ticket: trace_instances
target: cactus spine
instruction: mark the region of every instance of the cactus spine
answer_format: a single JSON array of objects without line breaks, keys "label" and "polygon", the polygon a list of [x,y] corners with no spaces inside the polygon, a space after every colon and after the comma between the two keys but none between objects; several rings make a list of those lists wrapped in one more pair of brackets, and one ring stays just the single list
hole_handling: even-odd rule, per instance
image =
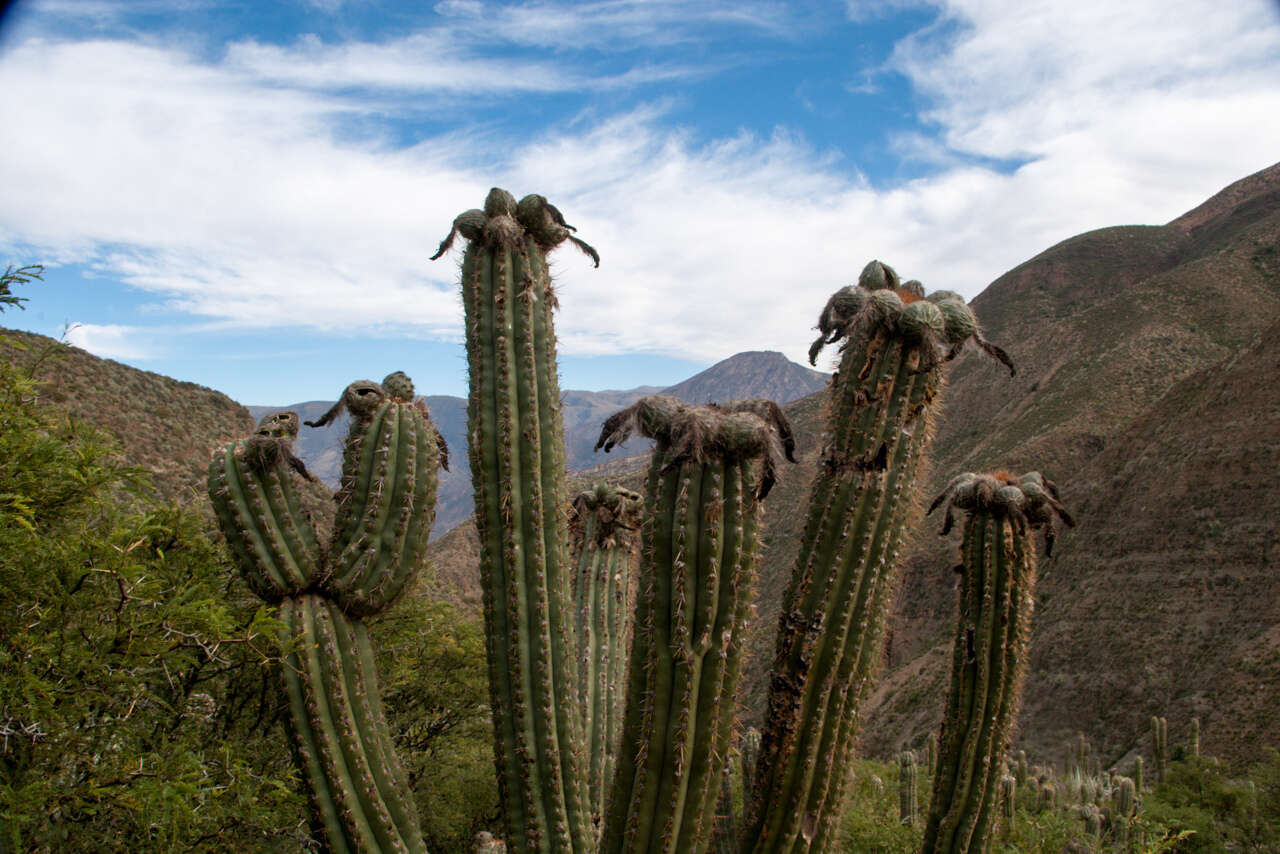
[{"label": "cactus spine", "polygon": [[908,750],[899,753],[899,815],[901,824],[914,827],[918,819],[917,771],[916,758],[914,752]]},{"label": "cactus spine", "polygon": [[601,484],[576,496],[570,512],[570,528],[576,560],[574,583],[575,620],[579,630],[580,662],[577,700],[586,712],[587,768],[591,815],[598,826],[601,822],[606,791],[613,778],[615,760],[621,733],[622,704],[625,692],[625,671],[631,631],[633,565],[638,554],[638,532],[642,495],[625,489]]},{"label": "cactus spine", "polygon": [[830,851],[845,792],[861,702],[868,693],[880,655],[900,547],[916,506],[916,479],[932,437],[933,402],[942,384],[940,364],[971,338],[1007,363],[1005,354],[982,339],[972,312],[955,293],[937,292],[926,301],[918,281],[902,286],[893,270],[874,260],[863,270],[859,286],[842,289],[831,298],[819,319],[821,335],[810,350],[811,362],[825,345],[847,338],[828,401],[829,440],[813,487],[797,562],[783,600],[761,752],[743,851],[747,854],[795,854]]},{"label": "cactus spine", "polygon": [[582,714],[576,703],[564,701],[577,691],[576,638],[571,628],[572,608],[567,540],[565,469],[553,315],[556,306],[545,254],[569,238],[598,260],[593,250],[573,237],[558,210],[540,196],[528,195],[517,204],[512,194],[494,187],[482,209],[461,213],[434,257],[445,254],[457,234],[468,240],[461,273],[470,389],[468,413],[469,448],[479,539],[497,768],[509,846],[520,852],[588,852],[593,840],[585,775],[580,771]]},{"label": "cactus spine", "polygon": [[758,545],[761,505],[783,437],[791,434],[784,422],[768,423],[752,411],[766,406],[688,407],[668,396],[647,397],[607,421],[599,443],[608,450],[636,431],[657,441],[647,478],[643,552],[623,740],[601,850],[608,853],[635,852],[694,854],[705,851],[712,840],[718,791],[729,750],[735,694]]},{"label": "cactus spine", "polygon": [[412,385],[389,376],[386,387],[366,381],[349,385],[340,403],[354,415],[346,443],[335,530],[328,549],[321,548],[317,534],[303,512],[288,467],[306,473],[289,448],[299,429],[294,412],[266,416],[255,436],[218,449],[210,463],[208,482],[210,497],[229,548],[249,586],[266,600],[280,603],[289,646],[283,670],[289,702],[289,726],[298,763],[329,851],[426,852],[381,703],[372,651],[362,617],[385,612],[422,565],[434,508],[439,439],[424,410],[412,403]]},{"label": "cactus spine", "polygon": [[945,533],[951,528],[953,507],[969,512],[965,523],[952,674],[932,798],[922,849],[926,854],[959,854],[988,851],[994,819],[997,775],[1015,725],[1030,633],[1036,577],[1036,555],[1031,529],[1051,525],[1055,513],[1070,521],[1057,499],[1055,487],[1034,471],[1019,479],[1002,472],[994,476],[966,474],[955,478],[930,510],[947,501]]}]

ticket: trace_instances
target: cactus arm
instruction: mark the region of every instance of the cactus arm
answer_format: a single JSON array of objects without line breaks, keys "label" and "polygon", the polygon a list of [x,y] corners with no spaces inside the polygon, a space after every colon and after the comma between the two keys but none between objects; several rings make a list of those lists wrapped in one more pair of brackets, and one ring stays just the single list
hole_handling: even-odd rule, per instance
[{"label": "cactus arm", "polygon": [[[263,461],[246,461],[262,447],[251,444],[260,438],[228,444],[215,454],[210,466],[208,481],[210,496],[224,536],[246,580],[257,594],[270,601],[277,600],[292,590],[306,587],[319,573],[317,557],[320,550],[314,530],[301,511],[281,454],[272,451]],[[264,441],[274,443],[282,440],[270,439]]]}]

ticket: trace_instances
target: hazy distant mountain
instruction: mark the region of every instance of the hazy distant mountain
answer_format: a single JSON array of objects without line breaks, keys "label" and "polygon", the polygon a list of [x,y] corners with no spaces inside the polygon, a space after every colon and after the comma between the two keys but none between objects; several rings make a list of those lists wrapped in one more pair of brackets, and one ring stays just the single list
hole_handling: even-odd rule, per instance
[{"label": "hazy distant mountain", "polygon": [[[810,394],[825,385],[826,375],[795,364],[778,352],[755,351],[737,354],[666,390],[654,385],[631,389],[598,391],[564,390],[561,396],[565,428],[566,464],[571,472],[606,461],[594,451],[601,424],[608,416],[648,394],[663,392],[689,402],[725,401],[751,397],[764,397],[784,403]],[[460,397],[430,396],[425,399],[432,418],[450,446],[452,471],[442,474],[437,501],[437,518],[432,535],[438,537],[467,518],[473,512],[466,442],[466,401]],[[295,448],[315,476],[336,488],[341,470],[341,445],[349,422],[345,416],[325,429],[304,428]],[[332,406],[332,401],[313,401],[277,407],[248,406],[255,419],[280,408],[298,411],[303,420],[315,420]],[[648,453],[649,442],[634,440],[611,454],[614,459]]]}]

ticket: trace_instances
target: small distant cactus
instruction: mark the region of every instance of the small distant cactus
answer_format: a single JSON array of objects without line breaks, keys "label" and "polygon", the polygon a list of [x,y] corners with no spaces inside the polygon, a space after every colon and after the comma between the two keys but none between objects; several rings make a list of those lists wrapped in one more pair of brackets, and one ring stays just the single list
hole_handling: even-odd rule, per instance
[{"label": "small distant cactus", "polygon": [[1155,766],[1157,784],[1164,782],[1166,778],[1168,757],[1167,748],[1167,721],[1164,717],[1152,716],[1151,721],[1153,754]]},{"label": "small distant cactus", "polygon": [[1141,755],[1135,758],[1133,775],[1132,779],[1137,793],[1140,797],[1143,790],[1143,759]]},{"label": "small distant cactus", "polygon": [[1000,778],[1000,795],[1001,811],[1007,827],[1011,825],[1014,819],[1016,810],[1016,800],[1018,788],[1017,779],[1009,774]]},{"label": "small distant cactus", "polygon": [[902,824],[914,827],[918,819],[917,769],[915,753],[907,749],[899,754],[899,794],[900,820]]},{"label": "small distant cactus", "polygon": [[1200,719],[1197,717],[1191,719],[1190,755],[1196,757],[1200,757]]},{"label": "small distant cactus", "polygon": [[422,567],[434,506],[440,440],[424,409],[413,403],[412,384],[398,383],[394,374],[387,386],[362,380],[347,387],[340,402],[354,415],[346,442],[333,538],[325,549],[303,510],[289,472],[306,473],[289,448],[299,429],[296,413],[278,413],[265,417],[255,435],[217,450],[209,466],[208,491],[229,549],[251,589],[267,601],[280,603],[282,621],[288,628],[289,649],[282,670],[289,700],[289,724],[296,756],[327,848],[332,851],[426,852],[422,836],[382,707],[369,637],[362,618],[386,611]]},{"label": "small distant cactus", "polygon": [[990,845],[998,769],[1009,743],[1016,718],[1030,635],[1036,578],[1036,552],[1031,532],[1051,528],[1055,515],[1071,523],[1053,484],[1034,471],[1019,478],[1003,472],[992,475],[965,474],[955,478],[929,509],[946,504],[945,532],[951,528],[953,507],[966,511],[952,675],[944,719],[938,766],[923,847],[924,854],[961,854],[987,851]]}]

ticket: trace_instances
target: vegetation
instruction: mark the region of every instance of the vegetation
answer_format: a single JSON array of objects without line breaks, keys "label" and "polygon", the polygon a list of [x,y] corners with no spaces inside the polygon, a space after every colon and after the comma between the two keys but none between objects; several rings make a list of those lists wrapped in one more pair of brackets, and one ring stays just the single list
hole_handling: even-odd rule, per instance
[{"label": "vegetation", "polygon": [[[275,620],[228,574],[228,564],[206,535],[202,516],[154,500],[144,472],[121,461],[113,437],[39,404],[40,388],[28,370],[0,362],[0,602],[0,802],[3,845],[10,850],[62,851],[93,841],[100,851],[258,849],[273,843],[305,848],[308,835],[283,739],[272,723],[280,712],[271,684],[278,657]],[[57,349],[34,355],[36,364],[60,357]]]}]

